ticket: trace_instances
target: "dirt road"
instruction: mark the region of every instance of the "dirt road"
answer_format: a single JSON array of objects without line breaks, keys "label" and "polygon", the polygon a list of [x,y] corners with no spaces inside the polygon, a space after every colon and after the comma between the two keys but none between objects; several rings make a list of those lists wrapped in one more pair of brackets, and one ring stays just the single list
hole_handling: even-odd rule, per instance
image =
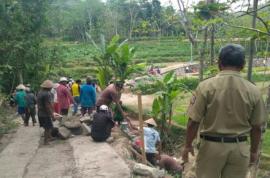
[{"label": "dirt road", "polygon": [[77,136],[68,140],[64,140],[53,141],[51,145],[43,146],[40,141],[42,130],[38,126],[34,127],[25,127],[21,126],[5,149],[0,154],[0,177],[3,178],[81,178],[85,177],[98,178],[115,178],[117,177],[126,178],[130,177],[130,171],[127,165],[109,144],[105,143],[94,143],[89,137],[83,136]]}]

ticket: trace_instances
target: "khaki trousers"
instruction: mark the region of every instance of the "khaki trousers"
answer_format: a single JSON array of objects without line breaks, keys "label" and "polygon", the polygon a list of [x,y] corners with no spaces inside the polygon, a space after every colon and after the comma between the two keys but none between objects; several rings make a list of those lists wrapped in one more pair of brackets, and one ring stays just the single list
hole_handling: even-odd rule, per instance
[{"label": "khaki trousers", "polygon": [[197,178],[245,178],[247,173],[250,159],[250,147],[247,142],[231,143],[226,143],[214,142],[208,141],[201,139],[201,142],[196,162],[196,172]]}]

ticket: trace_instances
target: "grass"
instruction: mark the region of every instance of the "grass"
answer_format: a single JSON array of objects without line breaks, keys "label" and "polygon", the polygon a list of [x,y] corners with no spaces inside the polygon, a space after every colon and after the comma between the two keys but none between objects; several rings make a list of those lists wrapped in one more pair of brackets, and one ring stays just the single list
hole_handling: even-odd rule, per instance
[{"label": "grass", "polygon": [[157,40],[139,41],[135,41],[131,42],[131,46],[135,46],[137,53],[136,51],[135,60],[138,61],[146,61],[155,63],[160,62],[164,62],[164,61],[168,62],[183,61],[188,61],[190,58],[190,46],[189,42],[185,42],[174,39],[168,40],[164,39],[162,40]]},{"label": "grass", "polygon": [[[131,41],[129,42],[131,46],[136,48],[136,52],[135,55],[134,60],[139,61],[146,61],[155,63],[159,61],[160,62],[185,61],[189,60],[190,52],[190,43],[188,42],[179,41],[178,39],[163,39],[161,40],[147,40]],[[62,58],[68,61],[72,61],[93,60],[94,56],[98,54],[98,50],[90,43],[67,42],[61,41],[46,41],[44,45],[53,46],[57,46],[61,48]]]},{"label": "grass", "polygon": [[[44,45],[50,46],[54,46],[58,48],[60,54],[61,54],[59,58],[64,61],[63,67],[58,69],[55,73],[61,76],[71,76],[74,78],[81,78],[87,76],[85,75],[95,76],[95,71],[96,65],[94,60],[94,56],[99,54],[99,50],[90,43],[67,42],[56,40],[47,40]],[[129,41],[130,45],[136,48],[136,52],[134,58],[134,62],[161,63],[171,62],[188,61],[189,59],[190,51],[188,42],[182,42],[176,39],[164,39],[160,40],[147,40]]]},{"label": "grass", "polygon": [[186,126],[188,121],[188,117],[184,114],[178,114],[173,116],[173,121],[175,121],[178,125],[185,126]]},{"label": "grass", "polygon": [[263,147],[263,153],[264,153],[268,155],[270,155],[270,129],[267,129],[265,133],[264,132],[263,145],[262,149]]},{"label": "grass", "polygon": [[176,100],[174,104],[173,115],[172,120],[179,125],[183,126],[187,126],[186,125],[188,121],[188,118],[186,114],[187,108],[188,108],[191,95],[191,93],[182,93]]},{"label": "grass", "polygon": [[0,109],[0,137],[4,134],[10,133],[9,132],[9,131],[16,128],[17,126],[17,125],[8,115],[10,114],[5,108],[1,106]]}]

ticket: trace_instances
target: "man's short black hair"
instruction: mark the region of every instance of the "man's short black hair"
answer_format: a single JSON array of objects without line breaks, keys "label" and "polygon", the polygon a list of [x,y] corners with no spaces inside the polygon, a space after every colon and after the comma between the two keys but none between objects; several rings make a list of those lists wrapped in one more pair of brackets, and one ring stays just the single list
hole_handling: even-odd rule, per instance
[{"label": "man's short black hair", "polygon": [[81,83],[81,80],[79,78],[77,81],[76,79],[76,83]]},{"label": "man's short black hair", "polygon": [[86,79],[86,83],[88,84],[92,84],[92,79],[89,75]]},{"label": "man's short black hair", "polygon": [[122,81],[115,81],[115,86],[122,89],[124,85],[124,82]]},{"label": "man's short black hair", "polygon": [[240,45],[236,44],[228,44],[222,48],[221,49],[219,55],[219,59],[220,63],[223,67],[227,67],[229,66],[234,67],[238,67],[240,68],[244,66],[245,64],[245,52],[244,48]]}]

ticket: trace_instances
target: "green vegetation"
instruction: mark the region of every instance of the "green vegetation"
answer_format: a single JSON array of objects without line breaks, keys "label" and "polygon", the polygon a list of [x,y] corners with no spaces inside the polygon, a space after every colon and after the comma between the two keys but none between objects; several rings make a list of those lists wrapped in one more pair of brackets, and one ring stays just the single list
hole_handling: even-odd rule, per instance
[{"label": "green vegetation", "polygon": [[264,132],[263,145],[263,153],[265,153],[269,155],[270,155],[270,129],[267,129],[265,133]]},{"label": "green vegetation", "polygon": [[187,125],[188,121],[188,116],[187,118],[186,114],[182,113],[183,114],[177,114],[173,116],[173,121],[176,121],[174,122],[181,126],[185,126],[184,127]]},{"label": "green vegetation", "polygon": [[9,114],[11,113],[7,111],[9,110],[7,109],[2,106],[0,108],[0,139],[2,135],[5,134],[9,133],[9,131],[16,128],[17,126],[17,125],[14,121],[14,120],[10,118]]},{"label": "green vegetation", "polygon": [[[154,62],[152,63],[164,62],[164,59],[166,62],[189,61],[190,59],[190,44],[186,41],[182,41],[176,38],[171,39],[161,38],[163,39],[144,40],[128,41],[131,47],[135,47],[136,51],[134,58],[134,62]],[[49,41],[48,40],[43,44],[51,46],[49,47],[54,47],[54,43],[61,47],[62,58],[66,61],[78,61],[93,60],[94,56],[98,54],[98,50],[91,42],[85,43],[77,42]]]},{"label": "green vegetation", "polygon": [[[69,76],[75,79],[84,78],[89,75],[98,79],[102,89],[114,77],[124,80],[142,76],[133,90],[141,90],[143,94],[155,94],[156,96],[151,113],[162,123],[163,140],[166,140],[167,150],[173,151],[173,143],[182,141],[174,138],[180,131],[172,127],[165,127],[167,119],[185,127],[188,119],[185,114],[189,104],[189,98],[200,81],[196,76],[187,78],[177,77],[171,72],[162,77],[143,77],[147,70],[141,71],[143,67],[140,63],[148,65],[165,65],[169,62],[177,62],[200,61],[200,80],[213,76],[218,72],[217,67],[213,65],[216,61],[219,48],[228,43],[236,43],[241,44],[246,48],[247,54],[258,58],[265,58],[269,56],[270,13],[269,1],[259,2],[259,8],[257,12],[258,18],[253,15],[253,10],[249,1],[241,1],[243,7],[251,7],[240,12],[231,11],[239,1],[228,1],[224,3],[201,1],[191,6],[183,3],[188,1],[179,1],[180,7],[176,9],[172,6],[162,6],[159,0],[147,0],[143,1],[133,0],[128,1],[114,0],[105,1],[97,0],[7,0],[0,4],[0,26],[5,28],[0,28],[0,92],[10,94],[19,83],[30,83],[37,91],[43,79],[49,79],[57,81],[60,76]],[[253,68],[252,81],[259,86],[268,86],[270,79],[270,69],[263,67]],[[4,109],[0,108],[0,134],[5,133],[16,125],[5,116]],[[270,132],[267,130],[263,147],[265,153],[270,153]],[[245,68],[242,75],[246,77],[247,70],[251,77],[251,68]],[[252,18],[257,19],[257,26],[250,27]]]},{"label": "green vegetation", "polygon": [[178,62],[189,61],[190,59],[190,43],[186,41],[181,41],[176,38],[174,39],[162,39],[138,41],[134,41],[130,44],[136,48],[135,61],[146,61],[152,63],[157,63],[166,61],[167,62]]}]

